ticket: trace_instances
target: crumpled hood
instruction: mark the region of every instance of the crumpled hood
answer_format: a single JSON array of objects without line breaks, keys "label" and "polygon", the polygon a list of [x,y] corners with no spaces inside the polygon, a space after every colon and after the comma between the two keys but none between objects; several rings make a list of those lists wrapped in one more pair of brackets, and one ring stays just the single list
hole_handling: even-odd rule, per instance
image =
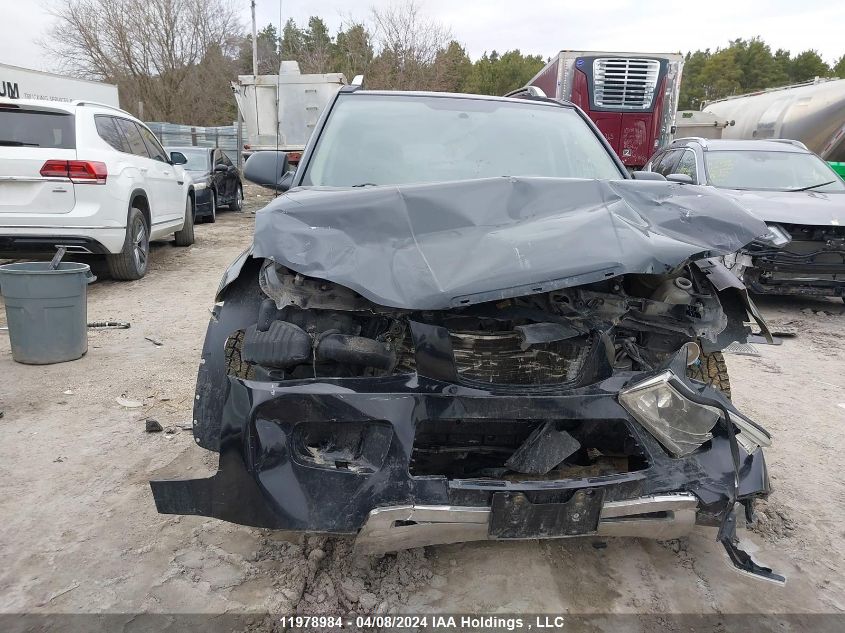
[{"label": "crumpled hood", "polygon": [[329,280],[356,291],[379,305],[411,309],[442,309],[580,285],[627,273],[664,273],[695,257],[732,253],[768,231],[764,224],[709,188],[665,182],[505,177],[441,183],[357,188],[299,188],[290,191],[257,213],[253,255],[273,260],[304,275]]},{"label": "crumpled hood", "polygon": [[809,191],[803,192],[754,191],[732,190],[719,190],[724,194],[765,222],[798,224],[820,226],[845,226],[845,193],[826,193]]}]

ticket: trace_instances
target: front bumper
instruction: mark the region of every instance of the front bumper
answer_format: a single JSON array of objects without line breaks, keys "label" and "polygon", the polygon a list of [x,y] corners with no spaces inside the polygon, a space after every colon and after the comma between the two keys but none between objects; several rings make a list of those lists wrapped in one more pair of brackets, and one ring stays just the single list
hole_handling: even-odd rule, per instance
[{"label": "front bumper", "polygon": [[[734,466],[728,437],[717,435],[700,450],[684,458],[674,458],[616,402],[616,395],[631,376],[616,376],[591,387],[553,395],[500,395],[408,374],[381,378],[358,378],[278,383],[250,381],[229,377],[229,391],[222,417],[219,472],[207,479],[150,482],[158,509],[161,513],[202,515],[263,528],[353,535],[372,522],[375,510],[430,506],[484,509],[492,518],[512,517],[509,529],[496,529],[493,521],[488,522],[488,537],[502,539],[576,536],[603,533],[602,522],[618,509],[669,495],[685,494],[684,510],[694,497],[697,523],[718,525],[736,502],[769,494],[769,484],[762,449],[749,454],[740,447],[739,485],[734,489]],[[416,427],[424,422],[502,420],[576,420],[599,429],[610,420],[622,421],[647,455],[648,467],[641,470],[581,479],[516,481],[487,479],[451,479],[438,475],[412,476],[410,469]],[[320,425],[353,431],[360,459],[341,464],[317,458],[304,446],[303,433]],[[591,497],[583,505],[582,520],[573,520],[573,504],[583,493]],[[684,520],[683,527],[690,528],[694,522]],[[669,538],[657,530],[652,536]]]},{"label": "front bumper", "polygon": [[[220,452],[218,472],[210,478],[150,481],[156,505],[160,513],[201,515],[252,526],[294,531],[358,535],[357,550],[370,553],[432,544],[484,539],[502,540],[586,536],[642,536],[663,539],[680,536],[699,524],[719,527],[719,538],[735,565],[762,577],[766,572],[735,546],[736,508],[742,504],[750,517],[752,500],[769,494],[770,486],[762,449],[746,449],[718,424],[712,438],[691,454],[675,459],[617,402],[620,389],[644,376],[639,372],[618,372],[582,388],[493,387],[467,383],[455,377],[454,358],[445,353],[435,330],[415,331],[416,372],[379,377],[327,378],[275,382],[227,376],[225,348],[231,334],[254,323],[262,297],[247,280],[257,277],[257,263],[244,253],[225,276],[207,333],[198,377],[193,431],[198,445]],[[638,466],[605,473],[583,473],[573,476],[463,478],[434,469],[421,469],[414,460],[415,443],[426,429],[440,432],[463,425],[484,429],[504,420],[512,426],[556,420],[602,434],[612,426],[637,447]],[[679,378],[706,399],[733,415],[736,408],[716,390]],[[671,368],[677,377],[684,374],[686,352],[675,358]],[[337,438],[331,455],[320,446],[327,436]],[[335,450],[340,445],[355,448],[346,452]]]},{"label": "front bumper", "polygon": [[200,189],[195,189],[194,193],[195,199],[195,217],[202,217],[211,216],[212,212],[212,189],[206,186]]},{"label": "front bumper", "polygon": [[[391,551],[440,544],[494,539],[490,532],[492,509],[484,507],[466,507],[409,505],[373,509],[356,539],[355,550],[363,554],[378,554]],[[695,527],[698,500],[692,493],[674,493],[603,503],[595,532],[595,536],[618,537],[639,537],[665,540],[683,537]],[[577,493],[570,502],[575,506],[580,500]]]},{"label": "front bumper", "polygon": [[792,241],[781,249],[771,249],[761,252],[751,252],[752,267],[746,270],[742,280],[751,291],[758,294],[815,296],[828,297],[845,297],[845,244],[842,240],[814,241],[799,241]]}]

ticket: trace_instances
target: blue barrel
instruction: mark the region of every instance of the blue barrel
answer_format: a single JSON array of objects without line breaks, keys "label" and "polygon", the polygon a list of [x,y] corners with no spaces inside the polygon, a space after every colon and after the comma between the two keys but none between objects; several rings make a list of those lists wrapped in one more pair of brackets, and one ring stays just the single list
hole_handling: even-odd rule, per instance
[{"label": "blue barrel", "polygon": [[50,364],[78,359],[87,352],[87,285],[96,279],[87,264],[70,262],[60,263],[57,269],[50,269],[50,262],[24,262],[0,266],[0,293],[4,299],[13,359],[18,362],[28,364]]}]

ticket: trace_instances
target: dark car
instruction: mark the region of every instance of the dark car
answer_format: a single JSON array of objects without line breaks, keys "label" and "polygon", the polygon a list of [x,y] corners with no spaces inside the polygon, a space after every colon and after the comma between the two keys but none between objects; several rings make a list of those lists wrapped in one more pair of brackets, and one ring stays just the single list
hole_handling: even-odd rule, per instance
[{"label": "dark car", "polygon": [[194,182],[196,205],[196,218],[212,223],[216,221],[217,210],[224,206],[233,211],[241,211],[243,201],[243,189],[239,171],[223,150],[217,148],[187,147],[166,147],[167,152],[175,151],[183,153],[189,162],[183,166]]},{"label": "dark car", "polygon": [[763,294],[845,297],[845,183],[828,164],[796,140],[711,140],[699,138],[677,139],[653,157],[644,168],[674,179],[688,177],[690,183],[713,186],[768,224],[769,234],[728,259],[727,263],[751,291]]},{"label": "dark car", "polygon": [[225,272],[212,313],[197,380],[193,432],[198,445],[219,453],[219,470],[210,478],[150,482],[161,513],[202,515],[264,528],[355,535],[357,552],[374,553],[440,543],[601,535],[673,538],[710,524],[735,566],[773,581],[782,579],[740,550],[735,529],[770,490],[763,450],[771,436],[732,404],[721,348],[747,338],[746,319],[767,331],[740,281],[717,260],[766,233],[766,225],[710,189],[673,183],[653,174],[629,175],[593,123],[574,105],[537,97],[509,98],[429,93],[378,92],[346,87],[327,107],[294,174],[282,152],[253,154],[244,168],[248,180],[287,192],[257,213],[254,244]]}]

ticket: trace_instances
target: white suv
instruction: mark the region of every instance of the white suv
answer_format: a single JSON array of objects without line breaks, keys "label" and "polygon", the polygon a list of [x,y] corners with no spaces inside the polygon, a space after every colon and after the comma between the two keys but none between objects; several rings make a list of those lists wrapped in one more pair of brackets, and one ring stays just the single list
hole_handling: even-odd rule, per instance
[{"label": "white suv", "polygon": [[57,103],[28,100],[0,100],[0,257],[48,254],[60,245],[72,252],[105,256],[111,274],[115,279],[132,280],[141,278],[147,270],[150,240],[175,234],[175,245],[188,246],[194,242],[194,187],[180,165],[185,163],[185,155],[175,152],[169,157],[153,133],[137,119],[117,108],[90,102]]}]

